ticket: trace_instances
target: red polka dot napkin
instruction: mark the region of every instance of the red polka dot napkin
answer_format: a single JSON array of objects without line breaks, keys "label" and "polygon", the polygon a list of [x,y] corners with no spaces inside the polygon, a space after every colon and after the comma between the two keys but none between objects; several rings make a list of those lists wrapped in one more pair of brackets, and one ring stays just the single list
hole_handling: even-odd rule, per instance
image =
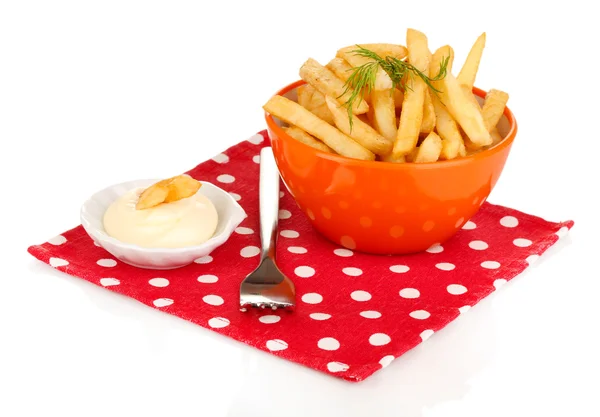
[{"label": "red polka dot napkin", "polygon": [[252,310],[244,313],[239,311],[239,286],[242,279],[257,266],[259,250],[258,183],[260,149],[268,144],[267,133],[262,132],[188,171],[195,178],[215,183],[231,193],[247,211],[248,216],[225,245],[191,265],[177,270],[159,271],[138,269],[117,261],[101,248],[94,245],[81,226],[68,231],[43,244],[30,247],[29,253],[59,270],[135,299],[149,306],[193,322],[203,327],[283,358],[350,381],[360,381],[386,366],[394,359],[428,338],[497,288],[523,271],[572,227],[573,222],[554,223],[511,209],[486,203],[451,241],[422,253],[408,256],[373,256],[344,249],[327,241],[314,231],[287,191],[282,192],[277,253],[279,267],[296,283],[297,307],[294,313]]}]

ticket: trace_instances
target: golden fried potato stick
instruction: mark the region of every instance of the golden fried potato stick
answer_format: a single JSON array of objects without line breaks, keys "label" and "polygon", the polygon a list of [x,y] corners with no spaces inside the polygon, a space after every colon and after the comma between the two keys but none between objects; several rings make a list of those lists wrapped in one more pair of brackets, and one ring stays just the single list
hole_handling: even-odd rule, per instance
[{"label": "golden fried potato stick", "polygon": [[406,156],[394,157],[391,153],[387,155],[381,157],[380,160],[384,162],[397,163],[403,163],[407,162]]},{"label": "golden fried potato stick", "polygon": [[140,195],[136,204],[136,209],[141,210],[151,208],[163,203],[169,203],[193,196],[201,187],[202,184],[198,181],[187,175],[180,175],[157,182],[144,190]]},{"label": "golden fried potato stick", "polygon": [[147,209],[158,205],[163,203],[169,193],[169,189],[165,180],[159,182],[152,185],[144,190],[140,195],[136,204],[136,210],[142,210]]},{"label": "golden fried potato stick", "polygon": [[[453,159],[459,156],[461,148],[465,152],[463,139],[458,126],[446,108],[441,102],[435,92],[430,92],[434,109],[436,116],[436,131],[442,140],[442,150],[440,155],[440,159]],[[438,49],[432,59],[430,67],[430,77],[434,77],[439,71],[439,67],[441,62],[441,58],[448,58],[447,72],[451,72],[454,56],[454,51],[450,46],[446,45]]]},{"label": "golden fried potato stick", "polygon": [[465,85],[461,85],[461,88],[466,96],[473,106],[473,107],[477,109],[477,111],[481,113],[481,105],[475,96],[475,95],[472,90],[472,89]]},{"label": "golden fried potato stick", "polygon": [[325,102],[325,96],[309,84],[301,86],[297,88],[298,97],[298,103],[321,119],[332,125],[334,124],[333,117]]},{"label": "golden fried potato stick", "polygon": [[490,132],[493,139],[492,145],[490,146],[493,146],[497,144],[501,141],[503,140],[503,138],[496,127],[494,127]]},{"label": "golden fried potato stick", "polygon": [[291,137],[301,142],[318,150],[329,153],[335,153],[331,148],[312,136],[301,129],[295,126],[290,127],[284,127],[283,130]]},{"label": "golden fried potato stick", "polygon": [[401,109],[403,100],[404,100],[404,93],[400,90],[397,88],[396,88],[393,90],[394,102],[396,109]]},{"label": "golden fried potato stick", "polygon": [[[413,77],[412,84],[405,92],[399,126],[393,150],[393,156],[397,158],[403,155],[407,155],[416,147],[423,118],[423,114],[425,94],[427,87],[423,80],[418,77]],[[429,54],[427,37],[421,32],[411,29],[407,29],[407,36],[408,59],[410,63],[425,74],[429,74]]]},{"label": "golden fried potato stick", "polygon": [[191,177],[187,175],[180,175],[170,179],[167,185],[169,191],[167,196],[164,201],[166,203],[174,202],[179,200],[193,196],[200,189],[202,184],[198,181]]},{"label": "golden fried potato stick", "polygon": [[352,74],[353,67],[344,59],[339,57],[336,57],[329,61],[329,63],[325,66],[334,73],[338,78],[345,83]]},{"label": "golden fried potato stick", "polygon": [[442,150],[442,140],[435,132],[431,132],[423,141],[419,147],[416,155],[413,160],[414,163],[420,163],[435,162],[438,160]]},{"label": "golden fried potato stick", "polygon": [[504,112],[509,96],[506,92],[492,88],[486,95],[482,110],[484,121],[487,129],[491,132],[497,125]]},{"label": "golden fried potato stick", "polygon": [[394,89],[392,90],[374,90],[371,95],[371,102],[372,120],[371,124],[382,136],[392,143],[395,141],[397,133],[397,127],[394,98],[394,92],[399,90]]},{"label": "golden fried potato stick", "polygon": [[310,84],[300,85],[296,90],[297,94],[297,102],[302,106],[308,109],[308,105],[309,106],[312,99],[312,96],[315,90]]},{"label": "golden fried potato stick", "polygon": [[326,103],[333,116],[335,124],[340,131],[353,139],[365,148],[378,155],[385,155],[391,152],[392,146],[392,142],[386,139],[370,126],[359,119],[355,118],[351,127],[347,111],[345,107],[341,107],[337,101],[330,97],[326,97]]},{"label": "golden fried potato stick", "polygon": [[[326,96],[330,96],[336,98],[342,105],[348,102],[354,90],[345,86],[343,81],[336,77],[332,71],[318,63],[315,59],[309,58],[302,66],[299,73],[302,79]],[[357,100],[353,103],[352,110],[352,114],[362,114],[367,112],[369,108],[368,104],[363,100]]]},{"label": "golden fried potato stick", "polygon": [[352,139],[344,134],[297,103],[282,96],[276,95],[271,98],[263,107],[265,111],[282,120],[288,123],[296,126],[320,140],[340,155],[355,159],[370,160],[374,160],[375,156],[372,152],[360,145]]},{"label": "golden fried potato stick", "polygon": [[[385,59],[388,56],[394,57],[398,59],[402,59],[406,57],[408,53],[408,51],[406,47],[402,45],[385,43],[369,43],[367,44],[360,44],[360,46],[373,52]],[[356,49],[355,45],[342,49],[348,49],[351,51]]]},{"label": "golden fried potato stick", "polygon": [[[342,58],[336,57],[331,60],[326,66],[326,68],[330,69],[335,75],[345,83],[346,83],[349,78],[352,74],[353,67],[346,61]],[[367,102],[367,104],[371,105],[370,92],[367,88],[363,88],[362,95],[362,99]]]},{"label": "golden fried potato stick", "polygon": [[[480,147],[489,145],[492,141],[490,134],[486,128],[480,108],[474,106],[473,102],[461,87],[457,80],[451,73],[447,73],[443,79],[433,82],[434,87],[439,91],[438,96],[440,100],[446,107],[448,111],[465,133],[469,140],[475,145]],[[432,65],[439,66],[444,58],[443,54],[444,50],[441,48],[434,53]],[[468,143],[465,138],[465,145]]]},{"label": "golden fried potato stick", "polygon": [[420,130],[420,133],[424,133],[427,134],[434,130],[436,123],[436,116],[432,101],[431,92],[428,88],[425,92],[424,101],[423,117]]},{"label": "golden fried potato stick", "polygon": [[[375,61],[370,58],[358,55],[354,52],[359,48],[356,45],[343,48],[337,51],[336,56],[345,60],[353,67],[359,67],[367,63]],[[376,74],[374,90],[390,90],[393,86],[392,81],[388,74],[380,67],[379,67]],[[381,55],[375,51],[372,52],[375,52],[383,58],[385,58],[385,55]]]},{"label": "golden fried potato stick", "polygon": [[459,74],[457,77],[459,84],[467,86],[470,90],[473,88],[480,63],[483,51],[485,47],[486,39],[486,34],[484,31],[477,39],[473,45]]},{"label": "golden fried potato stick", "polygon": [[442,139],[442,150],[440,158],[448,160],[456,158],[459,154],[461,147],[464,148],[464,144],[462,136],[455,121],[447,111],[445,106],[441,103],[437,97],[432,97],[437,120],[436,130],[438,134]]},{"label": "golden fried potato stick", "polygon": [[406,162],[414,162],[416,157],[419,150],[419,146],[417,146],[410,152],[412,153],[407,154],[405,157]]}]

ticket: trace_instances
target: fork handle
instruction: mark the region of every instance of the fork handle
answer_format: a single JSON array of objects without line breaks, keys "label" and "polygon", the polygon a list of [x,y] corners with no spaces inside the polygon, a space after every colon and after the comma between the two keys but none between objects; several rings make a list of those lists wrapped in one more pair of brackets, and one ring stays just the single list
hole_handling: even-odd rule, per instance
[{"label": "fork handle", "polygon": [[261,250],[261,261],[268,257],[275,260],[275,254],[277,233],[279,202],[279,189],[280,181],[279,173],[271,147],[265,147],[261,150],[260,157],[259,200],[260,222]]}]

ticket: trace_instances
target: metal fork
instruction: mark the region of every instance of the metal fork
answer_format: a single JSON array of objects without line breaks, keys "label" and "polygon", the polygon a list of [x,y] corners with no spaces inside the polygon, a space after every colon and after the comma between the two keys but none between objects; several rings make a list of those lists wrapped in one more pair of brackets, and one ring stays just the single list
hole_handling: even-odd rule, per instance
[{"label": "metal fork", "polygon": [[277,309],[278,308],[293,308],[295,304],[295,287],[292,281],[281,272],[275,262],[279,203],[279,174],[271,148],[267,146],[261,150],[260,156],[259,199],[261,249],[259,266],[245,278],[240,287],[240,307],[244,308],[248,306],[253,307]]}]

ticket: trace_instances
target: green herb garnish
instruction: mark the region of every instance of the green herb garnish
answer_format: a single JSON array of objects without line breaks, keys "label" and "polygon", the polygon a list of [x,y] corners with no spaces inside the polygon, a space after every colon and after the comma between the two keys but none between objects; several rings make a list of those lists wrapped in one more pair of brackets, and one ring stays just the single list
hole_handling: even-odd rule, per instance
[{"label": "green herb garnish", "polygon": [[394,88],[398,88],[402,91],[411,88],[406,81],[411,80],[416,76],[422,79],[429,88],[436,94],[440,92],[433,86],[432,82],[441,80],[446,77],[449,57],[442,59],[439,70],[435,77],[431,78],[410,63],[392,56],[380,57],[377,53],[357,45],[357,49],[351,52],[356,54],[373,60],[360,66],[352,68],[352,73],[345,83],[345,89],[344,94],[352,89],[352,93],[345,104],[349,117],[350,128],[352,128],[353,121],[352,120],[353,115],[352,110],[354,104],[358,99],[360,103],[364,98],[365,91],[371,92],[375,85],[376,77],[379,68],[382,68],[388,75],[392,81]]}]

